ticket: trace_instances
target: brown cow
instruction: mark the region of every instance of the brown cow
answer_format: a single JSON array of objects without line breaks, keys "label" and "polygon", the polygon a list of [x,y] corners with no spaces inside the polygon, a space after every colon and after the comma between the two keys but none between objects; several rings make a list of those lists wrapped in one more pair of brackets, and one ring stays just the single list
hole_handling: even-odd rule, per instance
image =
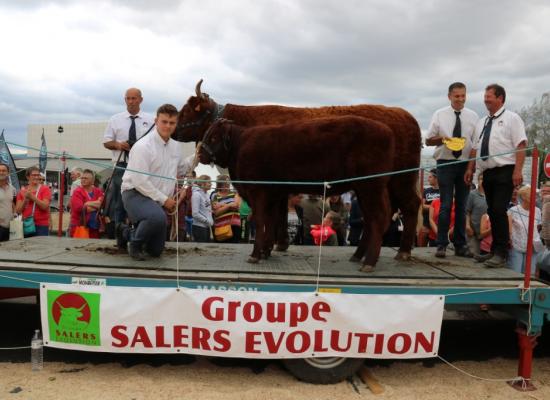
[{"label": "brown cow", "polygon": [[[245,128],[222,119],[213,123],[204,136],[199,154],[199,162],[207,164],[214,163],[228,169],[238,191],[250,204],[254,212],[257,230],[254,248],[249,261],[258,263],[261,253],[271,241],[272,227],[280,219],[275,215],[281,200],[287,200],[288,194],[294,192],[324,194],[324,182],[391,172],[393,165],[394,138],[389,126],[363,117],[342,116],[323,118],[277,125],[267,125]],[[379,255],[383,235],[389,225],[390,215],[389,193],[387,187],[390,177],[386,176],[332,184],[327,189],[327,194],[339,194],[349,190],[356,192],[364,219],[364,233],[361,245],[367,250],[361,271],[368,272],[373,270]],[[317,182],[321,184],[248,184],[240,181]],[[354,256],[361,258],[360,245]],[[379,154],[385,157],[372,157],[371,154]]]},{"label": "brown cow", "polygon": [[[395,150],[392,170],[397,171],[418,168],[420,164],[421,134],[417,121],[406,111],[400,108],[375,105],[338,106],[314,108],[300,108],[271,105],[259,106],[243,106],[228,104],[223,107],[217,104],[206,94],[201,92],[202,79],[195,88],[196,96],[191,96],[180,111],[178,127],[172,137],[179,141],[200,141],[206,130],[216,118],[226,118],[244,127],[310,120],[330,116],[356,115],[384,123],[391,129],[395,138]],[[416,188],[418,176],[417,171],[392,175],[389,185],[390,199],[393,210],[400,209],[403,215],[404,227],[397,259],[408,259],[414,242],[420,198]],[[382,162],[388,156],[366,149],[374,160]],[[278,223],[284,228],[279,231],[286,234],[286,216]],[[281,201],[280,208],[286,212],[286,201]],[[279,236],[277,241],[280,243],[284,240]],[[286,242],[282,246],[287,246]]]}]

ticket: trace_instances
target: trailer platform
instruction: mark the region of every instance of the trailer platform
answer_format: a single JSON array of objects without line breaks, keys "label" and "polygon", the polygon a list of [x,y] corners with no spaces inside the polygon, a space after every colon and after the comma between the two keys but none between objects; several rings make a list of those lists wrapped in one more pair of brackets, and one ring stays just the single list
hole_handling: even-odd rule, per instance
[{"label": "trailer platform", "polygon": [[[445,296],[445,307],[455,310],[485,304],[496,310],[508,313],[517,318],[520,358],[518,374],[529,383],[533,348],[545,322],[550,318],[550,285],[534,278],[528,287],[524,287],[524,277],[508,268],[488,269],[470,259],[461,258],[450,255],[444,259],[435,259],[435,248],[415,248],[411,261],[397,261],[393,259],[397,249],[383,248],[375,271],[371,273],[359,272],[360,264],[348,261],[354,250],[350,247],[323,247],[319,259],[319,247],[307,246],[292,246],[285,252],[273,252],[271,257],[255,265],[245,262],[252,249],[252,244],[202,244],[190,242],[168,243],[162,257],[139,262],[120,252],[112,240],[58,238],[54,237],[38,237],[27,239],[0,243],[0,298],[23,292],[37,293],[40,283],[72,283],[96,285],[144,287],[179,287],[226,290],[295,292],[322,291],[341,293],[402,295],[409,294],[421,295],[425,294]],[[316,371],[339,367],[343,361],[332,361],[328,364],[318,359],[308,359],[300,364],[300,372],[312,368]],[[347,358],[351,369],[358,362]],[[312,376],[325,376],[316,372]],[[296,371],[289,367],[297,377]]]}]

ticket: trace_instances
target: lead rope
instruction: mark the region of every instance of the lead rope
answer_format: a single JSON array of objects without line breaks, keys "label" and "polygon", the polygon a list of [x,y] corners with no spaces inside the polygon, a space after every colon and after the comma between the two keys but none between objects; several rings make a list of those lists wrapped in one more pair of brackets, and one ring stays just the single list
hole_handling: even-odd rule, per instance
[{"label": "lead rope", "polygon": [[320,270],[321,268],[321,263],[322,251],[324,232],[324,228],[323,221],[325,213],[326,193],[327,187],[329,186],[327,182],[324,182],[323,187],[323,196],[322,209],[321,232],[320,241],[319,245],[318,266],[317,271],[316,284],[315,293],[318,294],[319,292]]},{"label": "lead rope", "polygon": [[[170,235],[170,240],[176,240],[176,279],[177,289],[179,292],[180,286],[180,269],[179,265],[180,261],[179,252],[180,245],[179,240],[179,210],[180,202],[179,204],[180,194],[181,190],[187,190],[183,184],[181,189],[176,190],[176,207],[175,212],[171,213],[167,213],[172,217],[172,223]],[[202,142],[199,142],[196,148],[193,163],[185,174],[186,177],[191,178],[192,176],[192,171],[194,171],[198,164],[198,156],[201,146]],[[178,187],[178,181],[176,178],[176,188]]]}]

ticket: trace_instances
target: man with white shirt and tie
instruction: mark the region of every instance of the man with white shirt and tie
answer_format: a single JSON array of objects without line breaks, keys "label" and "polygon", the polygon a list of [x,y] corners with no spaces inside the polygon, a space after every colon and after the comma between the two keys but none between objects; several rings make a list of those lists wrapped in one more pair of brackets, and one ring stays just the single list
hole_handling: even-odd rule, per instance
[{"label": "man with white shirt and tie", "polygon": [[103,144],[105,148],[112,150],[112,158],[113,162],[117,167],[113,173],[110,192],[110,203],[108,206],[111,211],[109,214],[114,216],[115,225],[120,223],[124,223],[126,219],[126,212],[123,206],[120,191],[124,171],[127,166],[128,158],[128,154],[133,144],[151,129],[154,124],[154,117],[150,114],[144,112],[140,110],[140,106],[143,100],[141,91],[136,88],[129,88],[125,94],[126,111],[117,114],[111,117],[105,130]]},{"label": "man with white shirt and tie", "polygon": [[170,138],[177,125],[178,110],[172,104],[164,104],[158,108],[155,120],[155,127],[151,132],[132,147],[129,156],[128,168],[124,174],[122,181],[122,200],[133,228],[121,232],[117,239],[118,243],[128,240],[128,253],[134,260],[145,260],[144,251],[154,257],[159,257],[164,248],[166,233],[167,220],[165,211],[171,212],[175,210],[176,201],[173,197],[177,176],[185,176],[189,171],[191,163],[190,158],[184,160],[179,143]]},{"label": "man with white shirt and tie", "polygon": [[[460,82],[453,82],[448,89],[448,97],[450,105],[436,111],[432,118],[426,138],[426,146],[436,146],[434,154],[437,164],[437,175],[440,193],[440,210],[437,224],[436,257],[445,257],[449,241],[448,237],[454,198],[455,221],[453,239],[455,255],[463,257],[471,257],[472,255],[468,248],[466,238],[466,213],[465,208],[470,186],[466,185],[463,178],[467,167],[467,162],[473,142],[475,126],[479,118],[475,112],[464,107],[466,99],[466,86]],[[464,138],[464,147],[460,150],[451,151],[444,143],[451,138]]]},{"label": "man with white shirt and tie", "polygon": [[[469,158],[482,157],[477,163],[479,171],[483,173],[483,183],[492,233],[491,253],[487,255],[484,265],[490,268],[499,268],[505,266],[509,240],[509,229],[507,211],[507,207],[510,202],[514,188],[520,186],[523,180],[522,171],[525,158],[525,149],[527,145],[527,138],[524,124],[518,114],[505,109],[506,92],[504,88],[497,84],[491,84],[485,89],[484,100],[489,115],[479,121],[476,127],[475,134],[476,141]],[[469,184],[472,180],[477,161],[473,160],[469,162],[463,181]]]}]

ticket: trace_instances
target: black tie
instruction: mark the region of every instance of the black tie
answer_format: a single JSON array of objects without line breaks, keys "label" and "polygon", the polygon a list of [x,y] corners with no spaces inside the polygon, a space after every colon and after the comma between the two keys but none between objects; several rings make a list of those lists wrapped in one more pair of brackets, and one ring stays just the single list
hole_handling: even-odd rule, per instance
[{"label": "black tie", "polygon": [[[453,131],[453,137],[457,137],[460,138],[461,136],[461,123],[460,116],[461,112],[459,111],[454,111],[454,112],[456,116],[456,120],[455,125]],[[462,152],[463,151],[453,151],[452,153],[455,158],[459,158],[461,156]]]},{"label": "black tie", "polygon": [[131,125],[129,131],[129,139],[128,141],[131,147],[135,143],[137,139],[136,134],[136,128],[135,119],[138,117],[136,116],[130,116],[131,120]]},{"label": "black tie", "polygon": [[487,159],[489,155],[489,140],[492,126],[492,122],[495,117],[496,116],[490,116],[487,120],[482,131],[481,135],[482,137],[481,152],[480,154],[483,160]]}]

